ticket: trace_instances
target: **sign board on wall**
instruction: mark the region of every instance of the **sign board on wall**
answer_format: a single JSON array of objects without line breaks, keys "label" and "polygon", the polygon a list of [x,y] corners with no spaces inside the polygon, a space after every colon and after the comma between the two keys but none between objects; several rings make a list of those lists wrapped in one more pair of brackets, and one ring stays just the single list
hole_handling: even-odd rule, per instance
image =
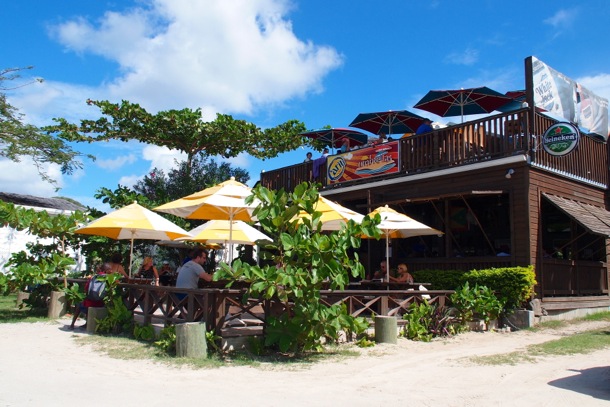
[{"label": "sign board on wall", "polygon": [[553,116],[560,117],[575,124],[591,133],[607,138],[608,134],[608,100],[598,96],[582,85],[550,67],[535,57],[531,57],[532,64],[533,93],[535,106],[549,113]]},{"label": "sign board on wall", "polygon": [[542,144],[545,151],[550,154],[556,156],[566,155],[575,149],[578,144],[580,138],[580,134],[577,127],[570,123],[560,122],[562,123],[557,123],[547,129],[542,138]]},{"label": "sign board on wall", "polygon": [[329,157],[327,163],[327,182],[329,185],[348,181],[365,179],[399,172],[400,167],[399,162],[399,141],[394,141],[380,144],[370,147],[358,149],[334,156]]}]

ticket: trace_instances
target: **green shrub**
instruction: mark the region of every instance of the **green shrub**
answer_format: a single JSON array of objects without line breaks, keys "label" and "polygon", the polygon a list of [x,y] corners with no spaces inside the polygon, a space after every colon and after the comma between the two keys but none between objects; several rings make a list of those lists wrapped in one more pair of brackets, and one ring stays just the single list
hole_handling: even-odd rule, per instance
[{"label": "green shrub", "polygon": [[431,283],[431,288],[435,290],[453,290],[460,286],[463,282],[463,276],[468,271],[458,270],[445,270],[425,269],[411,272],[415,282],[422,282]]},{"label": "green shrub", "polygon": [[467,281],[463,286],[457,289],[450,297],[451,303],[456,310],[461,324],[465,324],[472,321],[476,318],[482,319],[487,325],[492,320],[497,319],[502,311],[504,306],[504,302],[498,299],[492,290],[485,286],[481,286],[475,285],[472,289]]},{"label": "green shrub", "polygon": [[134,324],[133,335],[135,339],[144,341],[151,342],[155,339],[155,332],[153,327],[151,324],[143,325]]},{"label": "green shrub", "polygon": [[435,337],[448,336],[456,332],[453,327],[454,321],[446,307],[440,307],[435,304],[432,305],[425,301],[420,304],[412,303],[407,312],[402,318],[407,322],[403,328],[402,335],[409,339],[414,340],[427,342]]},{"label": "green shrub", "polygon": [[531,298],[534,293],[534,287],[536,283],[535,276],[534,267],[530,265],[527,267],[517,267],[495,268],[479,270],[473,270],[465,274],[463,282],[467,282],[472,286],[485,286],[495,292],[498,298],[504,301],[504,309],[506,313],[520,307]]},{"label": "green shrub", "polygon": [[158,340],[153,344],[171,356],[176,354],[176,333],[174,325],[169,325],[160,331]]}]

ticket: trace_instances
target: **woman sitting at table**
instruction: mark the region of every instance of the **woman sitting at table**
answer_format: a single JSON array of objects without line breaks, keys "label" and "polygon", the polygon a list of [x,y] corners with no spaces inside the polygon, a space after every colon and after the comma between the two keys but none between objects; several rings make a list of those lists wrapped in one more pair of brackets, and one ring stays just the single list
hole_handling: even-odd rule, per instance
[{"label": "woman sitting at table", "polygon": [[154,279],[154,285],[159,285],[159,275],[158,271],[154,265],[152,257],[145,257],[141,266],[138,272],[134,277],[139,278]]},{"label": "woman sitting at table", "polygon": [[390,278],[390,282],[407,283],[408,283],[412,284],[414,280],[412,276],[408,271],[407,265],[403,263],[402,263],[398,265],[396,277],[394,277],[390,275],[389,280]]}]

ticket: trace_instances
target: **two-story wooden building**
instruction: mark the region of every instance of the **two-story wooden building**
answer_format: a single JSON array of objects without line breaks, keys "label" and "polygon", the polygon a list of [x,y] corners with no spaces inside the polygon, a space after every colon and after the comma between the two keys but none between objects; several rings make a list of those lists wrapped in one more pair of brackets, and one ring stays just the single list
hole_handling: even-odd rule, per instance
[{"label": "two-story wooden building", "polygon": [[[610,253],[609,168],[607,136],[608,118],[607,100],[597,98],[605,133],[582,132],[567,119],[558,121],[543,112],[549,105],[549,97],[539,90],[549,91],[549,75],[540,75],[539,60],[529,56],[525,61],[526,107],[452,126],[328,157],[325,164],[314,171],[310,162],[261,173],[261,184],[269,188],[291,188],[303,181],[311,180],[312,173],[320,174],[321,194],[363,214],[385,204],[443,232],[443,236],[426,236],[407,239],[393,239],[391,263],[406,262],[411,269],[475,269],[493,267],[534,265],[537,279],[536,294],[547,313],[559,313],[574,309],[610,307],[608,267]],[[383,258],[383,242],[366,240],[360,254],[366,267],[374,269]],[[570,115],[583,107],[580,99]],[[555,92],[556,104],[562,95]],[[570,117],[576,124],[581,119]]]}]

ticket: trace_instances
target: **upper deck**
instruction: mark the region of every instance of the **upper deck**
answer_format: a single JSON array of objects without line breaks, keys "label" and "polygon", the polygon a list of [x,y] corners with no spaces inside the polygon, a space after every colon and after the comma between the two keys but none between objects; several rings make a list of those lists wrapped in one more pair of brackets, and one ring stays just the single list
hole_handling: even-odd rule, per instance
[{"label": "upper deck", "polygon": [[[283,188],[290,190],[300,183],[306,181],[316,181],[322,184],[321,191],[333,188],[342,188],[395,178],[436,171],[484,162],[486,166],[502,165],[507,157],[525,156],[528,164],[534,167],[596,187],[606,189],[608,184],[608,161],[607,142],[583,134],[576,149],[567,156],[552,156],[541,147],[541,139],[546,129],[556,122],[552,119],[525,108],[435,130],[429,133],[404,137],[387,143],[370,146],[342,154],[330,156],[325,160],[303,163],[261,173],[261,185],[271,189]],[[370,168],[363,168],[365,163]]]}]

